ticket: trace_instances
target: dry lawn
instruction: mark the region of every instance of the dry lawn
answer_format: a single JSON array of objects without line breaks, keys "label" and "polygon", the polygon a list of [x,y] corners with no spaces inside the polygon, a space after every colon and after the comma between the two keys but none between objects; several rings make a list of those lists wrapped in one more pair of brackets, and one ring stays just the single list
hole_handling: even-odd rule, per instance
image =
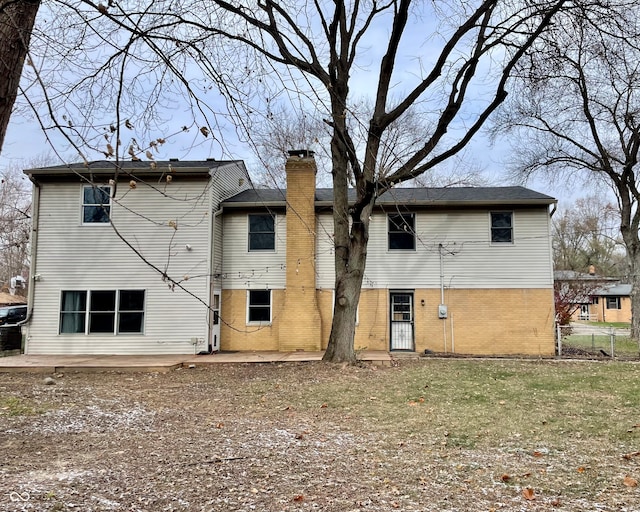
[{"label": "dry lawn", "polygon": [[318,363],[267,365],[224,365],[158,374],[114,373],[56,375],[54,385],[46,385],[41,374],[0,374],[0,511],[396,511],[640,511],[640,365],[634,363],[545,361],[423,359],[389,367],[345,367]]}]

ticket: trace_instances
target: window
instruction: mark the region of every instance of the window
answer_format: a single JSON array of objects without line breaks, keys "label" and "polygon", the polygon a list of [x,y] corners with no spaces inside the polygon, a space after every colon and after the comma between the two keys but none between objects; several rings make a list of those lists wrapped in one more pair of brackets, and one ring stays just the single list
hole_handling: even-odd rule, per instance
[{"label": "window", "polygon": [[606,300],[606,308],[609,309],[614,309],[618,310],[621,309],[620,302],[620,297],[616,296],[612,297],[607,297]]},{"label": "window", "polygon": [[145,294],[144,290],[121,290],[119,294],[118,323],[118,333],[142,333],[144,322],[144,306]]},{"label": "window", "polygon": [[269,214],[249,214],[249,251],[271,251],[275,250],[275,219],[273,215]]},{"label": "window", "polygon": [[115,324],[115,317],[116,291],[92,291],[90,295],[89,328],[89,333],[110,333],[114,332]]},{"label": "window", "polygon": [[87,291],[63,291],[62,294],[60,323],[60,333],[85,333],[86,311],[86,305]]},{"label": "window", "polygon": [[388,214],[388,250],[415,250],[415,216],[412,212],[408,214]]},{"label": "window", "polygon": [[110,204],[111,186],[94,186],[88,185],[83,187],[82,220],[83,224],[105,223],[109,223],[110,219]]},{"label": "window", "polygon": [[248,313],[247,317],[249,323],[260,322],[258,323],[271,322],[271,290],[248,290]]},{"label": "window", "polygon": [[491,243],[513,243],[513,216],[512,212],[491,212]]},{"label": "window", "polygon": [[59,330],[61,334],[72,333],[88,334],[97,333],[126,334],[143,333],[145,290],[96,290],[94,291],[62,291],[60,325]]}]

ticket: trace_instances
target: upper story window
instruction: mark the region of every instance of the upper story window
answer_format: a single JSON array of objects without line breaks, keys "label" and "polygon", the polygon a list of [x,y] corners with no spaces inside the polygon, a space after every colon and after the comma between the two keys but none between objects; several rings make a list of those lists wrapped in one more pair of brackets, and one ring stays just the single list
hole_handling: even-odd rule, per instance
[{"label": "upper story window", "polygon": [[490,212],[491,222],[491,243],[513,243],[513,212]]},{"label": "upper story window", "polygon": [[415,239],[415,214],[411,213],[405,213],[401,214],[388,214],[388,250],[415,250],[416,246]]},{"label": "upper story window", "polygon": [[249,228],[249,251],[275,251],[275,217],[271,214],[251,214],[248,216]]},{"label": "upper story window", "polygon": [[83,224],[92,224],[109,223],[111,211],[111,186],[99,186],[85,185],[83,187],[82,220]]}]

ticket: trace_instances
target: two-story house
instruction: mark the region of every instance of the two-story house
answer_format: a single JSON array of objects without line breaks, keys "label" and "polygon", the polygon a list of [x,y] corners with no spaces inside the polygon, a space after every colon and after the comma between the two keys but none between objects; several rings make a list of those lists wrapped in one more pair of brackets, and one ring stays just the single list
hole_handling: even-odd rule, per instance
[{"label": "two-story house", "polygon": [[[287,190],[254,190],[242,162],[189,162],[125,163],[117,176],[111,162],[27,170],[34,183],[35,201],[32,278],[26,352],[35,353],[169,354],[222,350],[323,350],[329,337],[334,299],[334,267],[332,190],[315,188],[316,168],[312,153],[292,152],[287,164]],[[523,354],[547,356],[554,354],[553,322],[554,312],[549,210],[555,199],[521,187],[491,187],[487,188],[397,188],[381,196],[372,215],[366,272],[357,316],[356,349],[449,352],[472,354]]]}]

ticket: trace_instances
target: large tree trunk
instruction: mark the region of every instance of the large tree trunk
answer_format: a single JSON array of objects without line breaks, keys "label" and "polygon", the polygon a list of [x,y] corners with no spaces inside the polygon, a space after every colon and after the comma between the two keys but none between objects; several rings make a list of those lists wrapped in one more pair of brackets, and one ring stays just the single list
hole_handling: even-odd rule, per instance
[{"label": "large tree trunk", "polygon": [[40,4],[40,0],[0,0],[0,148],[1,152],[12,110],[16,97],[33,27]]},{"label": "large tree trunk", "polygon": [[327,349],[323,360],[335,362],[356,362],[354,343],[357,311],[365,268],[368,237],[368,222],[354,227],[349,240],[345,246],[336,246],[336,271],[334,312],[331,332]]},{"label": "large tree trunk", "polygon": [[640,340],[640,276],[638,272],[640,271],[640,251],[628,251],[627,256],[630,272],[631,296],[630,294],[631,306],[631,338],[635,340]]},{"label": "large tree trunk", "polygon": [[[631,303],[631,338],[635,340],[640,340],[640,237],[638,232],[640,224],[640,211],[634,210],[633,205],[640,198],[634,197],[633,201],[628,187],[618,179],[618,188],[617,188],[620,212],[620,230],[626,250],[626,256],[629,269],[629,275],[630,283],[632,288],[630,297]],[[608,176],[614,176],[612,172]]]},{"label": "large tree trunk", "polygon": [[347,128],[345,118],[341,113],[346,102],[348,89],[346,80],[337,79],[332,91],[334,95],[333,110],[333,134],[331,144],[333,188],[333,205],[335,264],[335,301],[331,333],[323,360],[333,362],[355,362],[354,339],[358,305],[366,262],[370,213],[374,202],[374,198],[359,211],[354,211],[348,197],[349,186],[348,173],[350,162],[348,155],[350,150],[346,141]]}]

